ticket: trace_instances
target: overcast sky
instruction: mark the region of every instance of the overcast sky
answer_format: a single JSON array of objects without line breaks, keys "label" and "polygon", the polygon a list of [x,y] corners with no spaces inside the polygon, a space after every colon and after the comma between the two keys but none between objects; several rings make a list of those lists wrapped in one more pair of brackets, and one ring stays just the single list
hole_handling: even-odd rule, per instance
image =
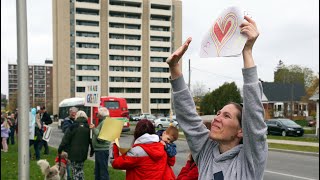
[{"label": "overcast sky", "polygon": [[[226,8],[232,5],[239,6],[248,12],[256,22],[260,33],[259,37],[255,44],[253,53],[255,62],[258,67],[259,78],[265,81],[273,82],[273,72],[280,59],[287,65],[295,64],[312,69],[315,73],[319,72],[319,0],[309,0],[305,1],[297,0],[266,0],[262,1],[246,0],[242,0],[241,2],[228,0],[183,0],[183,40],[190,36],[193,40],[188,50],[183,59],[183,70],[186,82],[188,82],[188,59],[191,59],[191,84],[198,82],[204,84],[209,91],[217,88],[225,82],[230,82],[235,81],[238,86],[242,86],[242,78],[241,69],[243,65],[242,57],[224,58],[209,58],[203,59],[199,58],[200,45],[203,35],[207,32],[217,16]],[[52,0],[32,0],[27,2],[28,24],[28,56],[29,64],[44,64],[44,60],[48,58],[52,60]],[[17,52],[16,25],[16,1],[12,0],[1,0],[1,93],[8,94],[8,63],[16,63]]]}]

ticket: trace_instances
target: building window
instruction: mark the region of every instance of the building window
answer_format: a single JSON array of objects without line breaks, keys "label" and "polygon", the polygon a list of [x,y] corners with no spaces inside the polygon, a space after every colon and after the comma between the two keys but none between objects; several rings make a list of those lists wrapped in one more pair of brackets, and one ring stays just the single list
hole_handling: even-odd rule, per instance
[{"label": "building window", "polygon": [[77,81],[99,81],[99,76],[77,76]]},{"label": "building window", "polygon": [[127,45],[129,46],[125,46],[125,49],[131,51],[140,51],[141,47],[139,46],[131,46]]},{"label": "building window", "polygon": [[152,72],[169,72],[169,68],[153,67],[151,67],[150,70]]},{"label": "building window", "polygon": [[124,45],[109,45],[109,48],[112,49],[120,50],[124,50]]},{"label": "building window", "polygon": [[155,104],[166,104],[170,103],[170,99],[152,99],[151,98],[150,103]]},{"label": "building window", "polygon": [[150,19],[152,20],[161,21],[170,21],[170,18],[172,17],[168,16],[156,15],[151,15]]},{"label": "building window", "polygon": [[130,24],[126,24],[125,28],[126,26],[126,29],[140,29],[141,26],[139,25]]},{"label": "building window", "polygon": [[125,91],[126,89],[126,93],[140,93],[141,92],[141,88],[126,88]]},{"label": "building window", "polygon": [[154,93],[169,93],[170,92],[170,88],[151,88],[151,91],[149,92]]},{"label": "building window", "polygon": [[127,61],[140,61],[141,59],[141,57],[139,56],[126,56],[125,59]]},{"label": "building window", "polygon": [[169,83],[169,79],[167,78],[159,78],[151,77],[150,79],[150,83]]},{"label": "building window", "polygon": [[168,42],[170,41],[170,37],[165,37],[151,36],[150,39],[151,41],[155,41]]},{"label": "building window", "polygon": [[114,88],[110,87],[109,89],[110,93],[124,93],[124,88]]},{"label": "building window", "polygon": [[151,59],[151,62],[166,62],[166,59],[168,58],[164,57],[151,57],[150,61]]},{"label": "building window", "polygon": [[137,99],[131,98],[133,99],[130,98],[125,99],[127,100],[127,103],[134,104],[140,104],[141,103],[141,99]]},{"label": "building window", "polygon": [[164,31],[169,32],[170,31],[170,27],[158,26],[150,26],[150,30],[155,31]]},{"label": "building window", "polygon": [[151,4],[151,9],[167,10],[169,10],[171,9],[171,6],[169,5],[165,5],[155,4]]},{"label": "building window", "polygon": [[109,23],[109,27],[116,28],[123,28],[126,26],[124,24],[116,23]]},{"label": "building window", "polygon": [[98,17],[99,13],[99,10],[91,9],[77,8],[76,9],[76,13],[78,14],[93,15],[97,15]]},{"label": "building window", "polygon": [[151,47],[150,49],[151,51],[160,52],[170,52],[170,48],[168,47]]},{"label": "building window", "polygon": [[81,54],[77,53],[76,55],[77,59],[99,59],[99,55],[97,54]]},{"label": "building window", "polygon": [[124,82],[124,78],[122,77],[111,77],[109,78],[110,82]]},{"label": "building window", "polygon": [[139,77],[126,77],[125,80],[125,82],[141,82],[141,78]]},{"label": "building window", "polygon": [[77,25],[92,26],[99,26],[99,22],[97,21],[91,21],[77,20],[76,23]]},{"label": "building window", "polygon": [[78,92],[85,92],[85,87],[77,87],[76,90]]},{"label": "building window", "polygon": [[[76,0],[78,2],[83,2],[90,3],[94,3],[99,4],[99,0]],[[73,0],[73,1],[74,1],[74,0]]]},{"label": "building window", "polygon": [[95,48],[93,49],[99,48],[99,44],[97,43],[81,43],[77,42],[76,45],[78,48]]},{"label": "building window", "polygon": [[109,38],[112,39],[124,39],[124,35],[122,34],[109,34]]},{"label": "building window", "polygon": [[99,70],[99,66],[97,65],[77,65],[77,70],[91,70],[98,71]]},{"label": "building window", "polygon": [[99,37],[99,33],[91,32],[77,31],[76,34],[77,36],[84,37],[91,37],[95,38]]}]

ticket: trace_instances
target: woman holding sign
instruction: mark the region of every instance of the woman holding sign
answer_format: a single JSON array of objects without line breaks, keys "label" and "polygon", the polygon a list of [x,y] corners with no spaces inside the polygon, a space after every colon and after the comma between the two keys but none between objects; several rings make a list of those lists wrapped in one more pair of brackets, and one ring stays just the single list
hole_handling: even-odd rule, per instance
[{"label": "woman holding sign", "polygon": [[250,18],[245,15],[245,21],[240,25],[241,33],[247,36],[247,40],[242,52],[243,56],[244,66],[242,70],[244,82],[243,91],[243,108],[239,104],[233,103],[228,104],[218,111],[217,115],[211,123],[211,129],[209,132],[203,124],[202,120],[197,114],[194,102],[183,78],[179,61],[187,49],[192,39],[190,38],[166,60],[170,68],[172,87],[177,120],[185,135],[193,157],[199,169],[199,179],[208,180],[206,179],[221,180],[225,179],[230,180],[258,180],[263,179],[263,174],[266,164],[268,149],[266,138],[267,127],[264,121],[264,110],[261,102],[262,94],[262,86],[258,79],[257,72],[257,68],[254,63],[252,55],[252,48],[259,34],[255,22]]},{"label": "woman holding sign", "polygon": [[126,180],[147,180],[162,179],[164,175],[167,163],[167,155],[165,150],[163,144],[159,142],[159,137],[155,133],[155,128],[152,123],[148,120],[140,120],[137,124],[135,129],[134,136],[134,143],[132,147],[128,152],[121,155],[119,153],[119,148],[115,143],[113,146],[113,155],[114,159],[110,161],[114,169],[122,169],[126,170]]}]

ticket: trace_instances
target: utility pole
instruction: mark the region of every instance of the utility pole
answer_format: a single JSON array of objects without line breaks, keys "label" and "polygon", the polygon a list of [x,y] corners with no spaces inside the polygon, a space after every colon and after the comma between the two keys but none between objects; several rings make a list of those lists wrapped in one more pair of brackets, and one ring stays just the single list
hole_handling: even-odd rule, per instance
[{"label": "utility pole", "polygon": [[190,62],[190,58],[189,61],[189,74],[188,87],[190,92],[191,86],[190,88],[191,77],[191,73]]},{"label": "utility pole", "polygon": [[18,127],[19,131],[18,136],[18,179],[21,180],[25,180],[30,178],[29,173],[30,168],[29,147],[29,88],[28,81],[29,83],[28,76],[28,52],[27,29],[27,21],[26,0],[17,0],[16,3],[17,32],[17,56],[18,78],[18,106],[19,120]]}]

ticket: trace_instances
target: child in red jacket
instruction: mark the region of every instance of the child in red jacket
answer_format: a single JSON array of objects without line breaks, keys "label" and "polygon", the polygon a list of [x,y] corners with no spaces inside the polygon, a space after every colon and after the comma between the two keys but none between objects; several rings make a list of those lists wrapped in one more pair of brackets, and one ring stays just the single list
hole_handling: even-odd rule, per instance
[{"label": "child in red jacket", "polygon": [[177,128],[173,126],[169,126],[166,130],[160,130],[156,133],[159,137],[160,141],[164,146],[166,152],[168,156],[166,171],[164,179],[167,180],[175,180],[176,178],[174,173],[172,169],[172,166],[174,166],[176,159],[175,160],[176,150],[176,146],[173,142],[177,140],[179,135],[179,132]]},{"label": "child in red jacket", "polygon": [[[198,169],[196,163],[195,163],[191,153],[189,153],[188,159],[186,164],[181,170],[176,180],[198,180]],[[209,121],[205,121],[204,124],[207,128],[209,131],[211,128],[211,122]]]},{"label": "child in red jacket", "polygon": [[198,169],[196,163],[195,163],[191,154],[190,152],[188,160],[186,164],[181,170],[177,178],[177,180],[198,180]]}]

